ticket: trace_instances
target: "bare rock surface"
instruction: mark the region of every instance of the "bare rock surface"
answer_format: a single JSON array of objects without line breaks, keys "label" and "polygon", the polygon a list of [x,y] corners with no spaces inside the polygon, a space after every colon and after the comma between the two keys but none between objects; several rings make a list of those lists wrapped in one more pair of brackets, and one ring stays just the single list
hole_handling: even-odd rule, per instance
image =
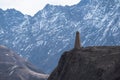
[{"label": "bare rock surface", "polygon": [[0,80],[46,80],[48,76],[49,75],[44,74],[43,72],[39,70],[26,60],[25,59],[21,57],[17,54],[12,51],[4,46],[0,46]]},{"label": "bare rock surface", "polygon": [[60,59],[60,60],[57,67],[54,70],[49,77],[48,80],[120,80],[120,46],[95,46],[91,47],[87,47],[78,49],[74,49],[69,51],[64,52]]}]

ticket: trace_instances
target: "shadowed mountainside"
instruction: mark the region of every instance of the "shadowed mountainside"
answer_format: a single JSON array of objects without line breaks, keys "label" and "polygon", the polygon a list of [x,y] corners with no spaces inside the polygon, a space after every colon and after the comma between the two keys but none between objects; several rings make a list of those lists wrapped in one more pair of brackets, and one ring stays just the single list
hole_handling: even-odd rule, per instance
[{"label": "shadowed mountainside", "polygon": [[120,46],[102,46],[98,47],[94,46],[96,47],[89,47],[77,49],[74,49],[70,51],[64,52],[64,54],[62,55],[57,67],[55,69],[52,73],[48,79],[49,80],[120,80],[120,74],[119,76],[120,72]]},{"label": "shadowed mountainside", "polygon": [[61,58],[57,67],[52,73],[48,79],[49,80],[120,80],[120,63],[120,46],[99,46],[87,47],[83,48],[80,43],[80,36],[79,32],[76,32],[75,44],[73,49],[69,51],[65,52],[64,53]]},{"label": "shadowed mountainside", "polygon": [[42,71],[38,70],[30,63],[26,61],[26,60],[19,56],[18,55],[7,48],[3,46],[0,46],[0,80],[46,80],[48,76],[49,75],[44,74]]}]

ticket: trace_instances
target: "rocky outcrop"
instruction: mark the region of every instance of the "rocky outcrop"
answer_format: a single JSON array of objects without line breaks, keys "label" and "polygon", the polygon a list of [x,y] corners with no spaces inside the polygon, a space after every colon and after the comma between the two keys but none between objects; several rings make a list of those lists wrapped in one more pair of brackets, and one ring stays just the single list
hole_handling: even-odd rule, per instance
[{"label": "rocky outcrop", "polygon": [[13,50],[19,53],[23,56],[25,57],[35,65],[39,67],[45,72],[47,73],[51,73],[51,72],[57,64],[58,63],[58,59],[63,51],[71,49],[74,46],[72,45],[74,38],[74,34],[77,30],[80,31],[81,35],[81,42],[83,46],[101,46],[105,45],[109,46],[120,45],[120,0],[78,0],[81,2],[75,5],[69,6],[47,5],[41,10],[37,12],[34,16],[30,16],[22,14],[21,12],[17,11],[14,9],[10,9],[4,10],[0,9],[0,44],[2,44],[7,46]]},{"label": "rocky outcrop", "polygon": [[54,70],[51,74],[49,78],[47,79],[50,80],[120,80],[120,46],[103,46],[99,47],[95,46],[96,47],[87,47],[78,49],[74,49],[69,51],[64,52],[64,54],[62,55],[57,67]]},{"label": "rocky outcrop", "polygon": [[18,55],[9,49],[3,46],[0,46],[0,80],[46,80],[48,76],[49,75],[44,74],[43,72],[39,70],[30,63],[23,58]]}]

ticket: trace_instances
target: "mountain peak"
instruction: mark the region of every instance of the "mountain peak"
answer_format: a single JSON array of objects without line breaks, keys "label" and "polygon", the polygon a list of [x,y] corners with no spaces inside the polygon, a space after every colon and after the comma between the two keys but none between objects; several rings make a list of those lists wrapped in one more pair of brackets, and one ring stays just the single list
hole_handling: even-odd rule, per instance
[{"label": "mountain peak", "polygon": [[[119,64],[120,58],[120,46],[96,46],[94,47],[90,47],[82,48],[79,50],[73,50],[65,52],[63,54],[61,57],[57,67],[54,70],[51,74],[49,78],[47,79],[50,80],[120,80],[120,62]],[[112,77],[111,75],[112,73]]]},{"label": "mountain peak", "polygon": [[119,2],[113,3],[116,1],[120,1],[118,0],[81,0],[81,2],[73,6],[65,7],[67,6],[59,6],[57,7],[53,5],[49,5],[49,4],[42,10],[38,12],[35,16],[30,18],[16,14],[14,14],[15,10],[13,13],[9,13],[5,11],[1,12],[0,15],[0,44],[6,45],[26,58],[46,72],[50,73],[52,69],[56,66],[59,57],[63,51],[73,48],[74,34],[74,32],[78,30],[81,34],[80,37],[82,46],[105,46],[103,45],[109,46],[116,45],[120,45],[120,36],[119,38],[120,32],[120,15],[119,17],[120,9],[120,4]]}]

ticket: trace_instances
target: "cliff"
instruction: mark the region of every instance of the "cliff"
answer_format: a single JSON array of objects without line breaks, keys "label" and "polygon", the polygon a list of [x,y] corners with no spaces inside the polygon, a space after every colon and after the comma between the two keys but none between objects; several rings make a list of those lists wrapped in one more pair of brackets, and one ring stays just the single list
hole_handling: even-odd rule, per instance
[{"label": "cliff", "polygon": [[61,57],[57,67],[54,70],[51,74],[49,78],[47,79],[50,80],[120,80],[120,74],[119,76],[120,72],[120,46],[95,46],[93,47],[88,47],[82,48],[82,47],[79,49],[75,49],[68,51],[64,52],[64,53]]}]

